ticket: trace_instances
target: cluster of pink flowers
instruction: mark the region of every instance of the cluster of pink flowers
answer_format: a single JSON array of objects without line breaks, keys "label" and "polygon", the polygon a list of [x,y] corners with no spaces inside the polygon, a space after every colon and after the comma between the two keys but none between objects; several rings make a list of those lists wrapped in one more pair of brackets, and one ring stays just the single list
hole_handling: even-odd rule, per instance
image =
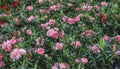
[{"label": "cluster of pink flowers", "polygon": [[63,43],[56,43],[55,47],[53,48],[56,50],[61,50],[63,47]]},{"label": "cluster of pink flowers", "polygon": [[17,60],[21,58],[21,56],[26,54],[26,50],[22,49],[15,48],[15,50],[14,48],[10,55],[10,58],[14,60],[13,61]]},{"label": "cluster of pink flowers", "polygon": [[70,68],[69,64],[65,63],[55,63],[52,67],[52,69],[70,69]]},{"label": "cluster of pink flowers", "polygon": [[95,32],[91,30],[87,30],[87,31],[80,34],[83,36],[87,36],[88,38],[92,38],[94,36],[92,35],[96,33]]},{"label": "cluster of pink flowers", "polygon": [[53,38],[58,38],[59,34],[58,31],[57,31],[53,29],[50,29],[48,30],[46,35]]},{"label": "cluster of pink flowers", "polygon": [[88,63],[88,59],[83,57],[84,58],[78,59],[80,58],[76,58],[75,61],[77,64],[81,62],[84,64]]}]

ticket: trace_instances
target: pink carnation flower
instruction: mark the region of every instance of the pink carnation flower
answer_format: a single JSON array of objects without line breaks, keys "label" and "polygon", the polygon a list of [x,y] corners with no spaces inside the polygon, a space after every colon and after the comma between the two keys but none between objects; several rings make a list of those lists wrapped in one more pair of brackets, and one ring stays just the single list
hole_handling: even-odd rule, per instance
[{"label": "pink carnation flower", "polygon": [[81,58],[81,62],[84,64],[86,64],[88,61],[88,59],[86,58]]},{"label": "pink carnation flower", "polygon": [[44,55],[45,52],[43,48],[39,48],[38,47],[37,52],[39,55]]},{"label": "pink carnation flower", "polygon": [[106,2],[101,2],[101,4],[103,7],[107,7],[108,3]]},{"label": "pink carnation flower", "polygon": [[63,43],[56,43],[55,48],[55,50],[61,50],[63,47]]},{"label": "pink carnation flower", "polygon": [[26,10],[31,11],[34,9],[33,6],[28,6],[27,5]]},{"label": "pink carnation flower", "polygon": [[28,36],[29,35],[33,34],[32,33],[32,32],[29,28],[27,31]]},{"label": "pink carnation flower", "polygon": [[50,5],[50,10],[52,11],[56,11],[57,7],[56,5],[52,5],[51,7]]},{"label": "pink carnation flower", "polygon": [[14,60],[13,61],[17,60],[21,58],[21,55],[18,48],[17,48],[13,49],[13,50],[10,55],[10,58]]}]

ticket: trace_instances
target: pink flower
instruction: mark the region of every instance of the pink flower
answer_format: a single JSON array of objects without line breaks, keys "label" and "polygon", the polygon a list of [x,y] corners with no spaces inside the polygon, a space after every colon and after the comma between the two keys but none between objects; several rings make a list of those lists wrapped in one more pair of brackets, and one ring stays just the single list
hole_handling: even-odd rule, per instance
[{"label": "pink flower", "polygon": [[82,9],[85,13],[87,10],[87,6],[83,6]]},{"label": "pink flower", "polygon": [[67,21],[68,17],[67,16],[63,16],[62,21],[65,22]]},{"label": "pink flower", "polygon": [[39,11],[41,14],[45,13],[45,9],[39,9]]},{"label": "pink flower", "polygon": [[14,37],[11,39],[11,44],[14,45],[17,41]]},{"label": "pink flower", "polygon": [[117,35],[116,37],[117,41],[119,41],[120,43],[120,35]]},{"label": "pink flower", "polygon": [[69,6],[67,7],[72,7],[74,5],[70,3],[66,4]]},{"label": "pink flower", "polygon": [[105,35],[107,36],[104,36],[104,40],[108,41],[109,40],[109,36]]},{"label": "pink flower", "polygon": [[11,42],[12,41],[9,40],[5,41],[2,45],[2,49],[4,49],[8,46],[11,46]]},{"label": "pink flower", "polygon": [[78,7],[74,9],[76,10],[74,11],[79,11],[81,9]]},{"label": "pink flower", "polygon": [[49,25],[55,24],[55,20],[54,19],[50,19],[48,23],[51,24]]},{"label": "pink flower", "polygon": [[55,27],[54,28],[55,31],[59,31],[59,28]]},{"label": "pink flower", "polygon": [[120,51],[119,50],[115,52],[115,55],[120,55]]},{"label": "pink flower", "polygon": [[56,11],[57,7],[56,5],[52,5],[51,7],[50,5],[50,10],[52,11]]},{"label": "pink flower", "polygon": [[75,47],[80,47],[81,46],[81,42],[79,41],[75,41]]},{"label": "pink flower", "polygon": [[100,8],[97,4],[95,7],[96,10],[99,10]]},{"label": "pink flower", "polygon": [[62,30],[60,34],[60,37],[63,38],[64,38],[65,34],[64,30]]},{"label": "pink flower", "polygon": [[38,48],[37,53],[40,55],[44,55],[45,52],[43,48]]},{"label": "pink flower", "polygon": [[19,37],[18,40],[18,42],[22,42],[24,38],[23,37]]},{"label": "pink flower", "polygon": [[65,63],[55,63],[52,67],[52,69],[70,69],[70,68],[69,64]]},{"label": "pink flower", "polygon": [[79,18],[78,16],[74,18],[74,22],[79,22],[80,20],[80,16]]},{"label": "pink flower", "polygon": [[21,32],[19,30],[18,32],[18,36],[21,36]]},{"label": "pink flower", "polygon": [[54,32],[54,29],[50,29],[48,30],[46,35],[50,37],[53,36]]},{"label": "pink flower", "polygon": [[8,52],[10,51],[12,46],[11,45],[7,45],[9,46],[6,46],[5,51]]},{"label": "pink flower", "polygon": [[32,14],[27,20],[29,22],[31,22],[35,20],[35,18]]},{"label": "pink flower", "polygon": [[84,64],[86,64],[88,61],[88,59],[86,58],[81,58],[81,62]]},{"label": "pink flower", "polygon": [[44,29],[45,28],[45,24],[40,24],[40,28]]},{"label": "pink flower", "polygon": [[80,59],[76,58],[78,59],[75,59],[75,63],[78,63],[76,64],[80,63]]},{"label": "pink flower", "polygon": [[28,6],[27,5],[26,10],[31,11],[34,9],[33,6]]},{"label": "pink flower", "polygon": [[74,19],[72,18],[68,18],[68,23],[70,24],[74,24]]},{"label": "pink flower", "polygon": [[57,31],[54,31],[53,35],[51,36],[54,38],[58,38],[59,35]]},{"label": "pink flower", "polygon": [[29,35],[33,34],[32,33],[32,32],[29,28],[27,31],[28,36]]},{"label": "pink flower", "polygon": [[5,62],[4,61],[0,61],[0,68],[5,66]]},{"label": "pink flower", "polygon": [[94,44],[91,49],[92,50],[96,52],[100,53],[100,51],[99,47],[95,44]]},{"label": "pink flower", "polygon": [[103,7],[107,7],[108,3],[107,5],[107,2],[101,2],[101,4]]},{"label": "pink flower", "polygon": [[21,55],[25,55],[26,54],[26,50],[23,49],[19,49],[19,51]]},{"label": "pink flower", "polygon": [[91,17],[89,18],[90,22],[93,22],[94,21],[94,17],[89,16]]},{"label": "pink flower", "polygon": [[56,43],[55,48],[55,50],[61,50],[63,47],[63,43]]},{"label": "pink flower", "polygon": [[36,46],[41,45],[42,47],[44,43],[44,39],[40,39],[40,38],[39,36],[36,40]]},{"label": "pink flower", "polygon": [[21,58],[21,55],[18,48],[17,48],[13,49],[13,50],[10,55],[10,58],[14,60],[13,61],[17,60]]},{"label": "pink flower", "polygon": [[2,60],[3,56],[1,52],[0,55],[0,60]]}]

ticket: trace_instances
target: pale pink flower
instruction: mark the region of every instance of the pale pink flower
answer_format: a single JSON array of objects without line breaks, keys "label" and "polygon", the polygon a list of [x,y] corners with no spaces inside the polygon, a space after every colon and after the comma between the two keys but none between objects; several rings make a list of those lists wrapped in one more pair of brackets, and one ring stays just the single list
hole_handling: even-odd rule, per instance
[{"label": "pale pink flower", "polygon": [[69,64],[65,63],[55,63],[52,67],[52,69],[70,69],[70,68]]},{"label": "pale pink flower", "polygon": [[55,50],[61,50],[63,47],[63,43],[56,43],[55,48]]},{"label": "pale pink flower", "polygon": [[32,33],[32,32],[29,28],[27,31],[28,36],[29,35],[33,34]]},{"label": "pale pink flower", "polygon": [[45,13],[45,9],[39,9],[39,11],[41,14]]},{"label": "pale pink flower", "polygon": [[107,7],[108,5],[108,3],[106,2],[101,2],[101,4],[103,7]]},{"label": "pale pink flower", "polygon": [[79,18],[78,16],[74,18],[74,22],[79,22],[80,20],[80,16]]},{"label": "pale pink flower", "polygon": [[14,36],[11,40],[11,44],[13,45],[17,43],[17,41]]},{"label": "pale pink flower", "polygon": [[18,40],[18,42],[22,42],[24,38],[23,37],[19,37]]},{"label": "pale pink flower", "polygon": [[96,52],[100,53],[100,51],[99,47],[95,44],[94,44],[91,49],[92,50]]},{"label": "pale pink flower", "polygon": [[37,52],[39,55],[44,55],[45,52],[43,48],[39,48],[38,47]]},{"label": "pale pink flower", "polygon": [[80,63],[80,59],[78,57],[76,60],[75,58],[75,63],[78,63],[76,64]]},{"label": "pale pink flower", "polygon": [[67,7],[72,7],[74,5],[70,3],[66,4],[69,6]]},{"label": "pale pink flower", "polygon": [[68,18],[68,23],[70,24],[74,24],[75,23],[73,18]]},{"label": "pale pink flower", "polygon": [[27,5],[26,10],[31,11],[34,9],[33,6],[28,6]]},{"label": "pale pink flower", "polygon": [[57,6],[56,5],[52,5],[51,7],[50,5],[50,10],[52,11],[56,11],[57,10]]},{"label": "pale pink flower", "polygon": [[13,49],[13,50],[10,55],[10,58],[14,60],[13,61],[17,60],[21,58],[21,55],[18,48],[17,48]]},{"label": "pale pink flower", "polygon": [[17,31],[19,37],[20,35],[21,37],[21,32],[19,31]]},{"label": "pale pink flower", "polygon": [[48,23],[51,24],[49,25],[55,24],[55,20],[54,19],[50,19]]},{"label": "pale pink flower", "polygon": [[27,20],[29,22],[31,22],[35,20],[35,16],[31,15]]},{"label": "pale pink flower", "polygon": [[81,42],[79,41],[75,41],[75,47],[80,47],[81,46]]},{"label": "pale pink flower", "polygon": [[39,36],[36,40],[36,46],[41,45],[42,47],[44,43],[44,39],[40,39],[40,38]]},{"label": "pale pink flower", "polygon": [[119,50],[115,52],[115,55],[120,55],[120,51]]},{"label": "pale pink flower", "polygon": [[109,40],[109,36],[105,35],[107,36],[104,36],[104,40],[108,41]]},{"label": "pale pink flower", "polygon": [[89,18],[90,22],[93,22],[94,21],[94,17],[89,16],[91,17]]},{"label": "pale pink flower", "polygon": [[0,61],[0,68],[5,66],[5,62],[4,61]]},{"label": "pale pink flower", "polygon": [[26,50],[23,49],[19,49],[19,51],[21,55],[25,55],[26,54]]},{"label": "pale pink flower", "polygon": [[74,9],[76,10],[74,11],[79,11],[81,9],[78,7]]},{"label": "pale pink flower", "polygon": [[85,13],[87,10],[87,6],[83,6],[82,9]]},{"label": "pale pink flower", "polygon": [[54,28],[55,31],[59,31],[59,28],[55,27]]},{"label": "pale pink flower", "polygon": [[99,10],[100,8],[97,4],[95,7],[96,10]]},{"label": "pale pink flower", "polygon": [[86,58],[81,58],[81,62],[84,64],[86,64],[88,61],[88,59]]},{"label": "pale pink flower", "polygon": [[60,33],[60,37],[63,38],[64,38],[65,34],[64,30],[63,29]]},{"label": "pale pink flower", "polygon": [[116,37],[117,41],[119,41],[120,43],[120,35],[117,35]]},{"label": "pale pink flower", "polygon": [[63,22],[66,22],[68,18],[67,16],[63,16],[62,19]]},{"label": "pale pink flower", "polygon": [[40,24],[40,28],[44,29],[45,28],[45,24]]},{"label": "pale pink flower", "polygon": [[48,30],[46,35],[50,37],[53,36],[54,32],[54,29],[50,29]]},{"label": "pale pink flower", "polygon": [[7,45],[11,45],[11,41],[9,40],[5,41],[4,41],[2,45],[2,49],[5,49]]}]

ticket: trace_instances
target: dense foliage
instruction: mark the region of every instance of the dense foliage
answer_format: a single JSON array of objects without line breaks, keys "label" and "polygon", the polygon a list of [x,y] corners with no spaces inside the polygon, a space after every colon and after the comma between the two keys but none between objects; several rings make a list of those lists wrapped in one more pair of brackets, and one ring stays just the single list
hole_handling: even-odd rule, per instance
[{"label": "dense foliage", "polygon": [[120,67],[120,13],[120,0],[0,0],[0,67],[3,69],[58,69],[62,69],[64,68],[69,69],[114,69]]}]

